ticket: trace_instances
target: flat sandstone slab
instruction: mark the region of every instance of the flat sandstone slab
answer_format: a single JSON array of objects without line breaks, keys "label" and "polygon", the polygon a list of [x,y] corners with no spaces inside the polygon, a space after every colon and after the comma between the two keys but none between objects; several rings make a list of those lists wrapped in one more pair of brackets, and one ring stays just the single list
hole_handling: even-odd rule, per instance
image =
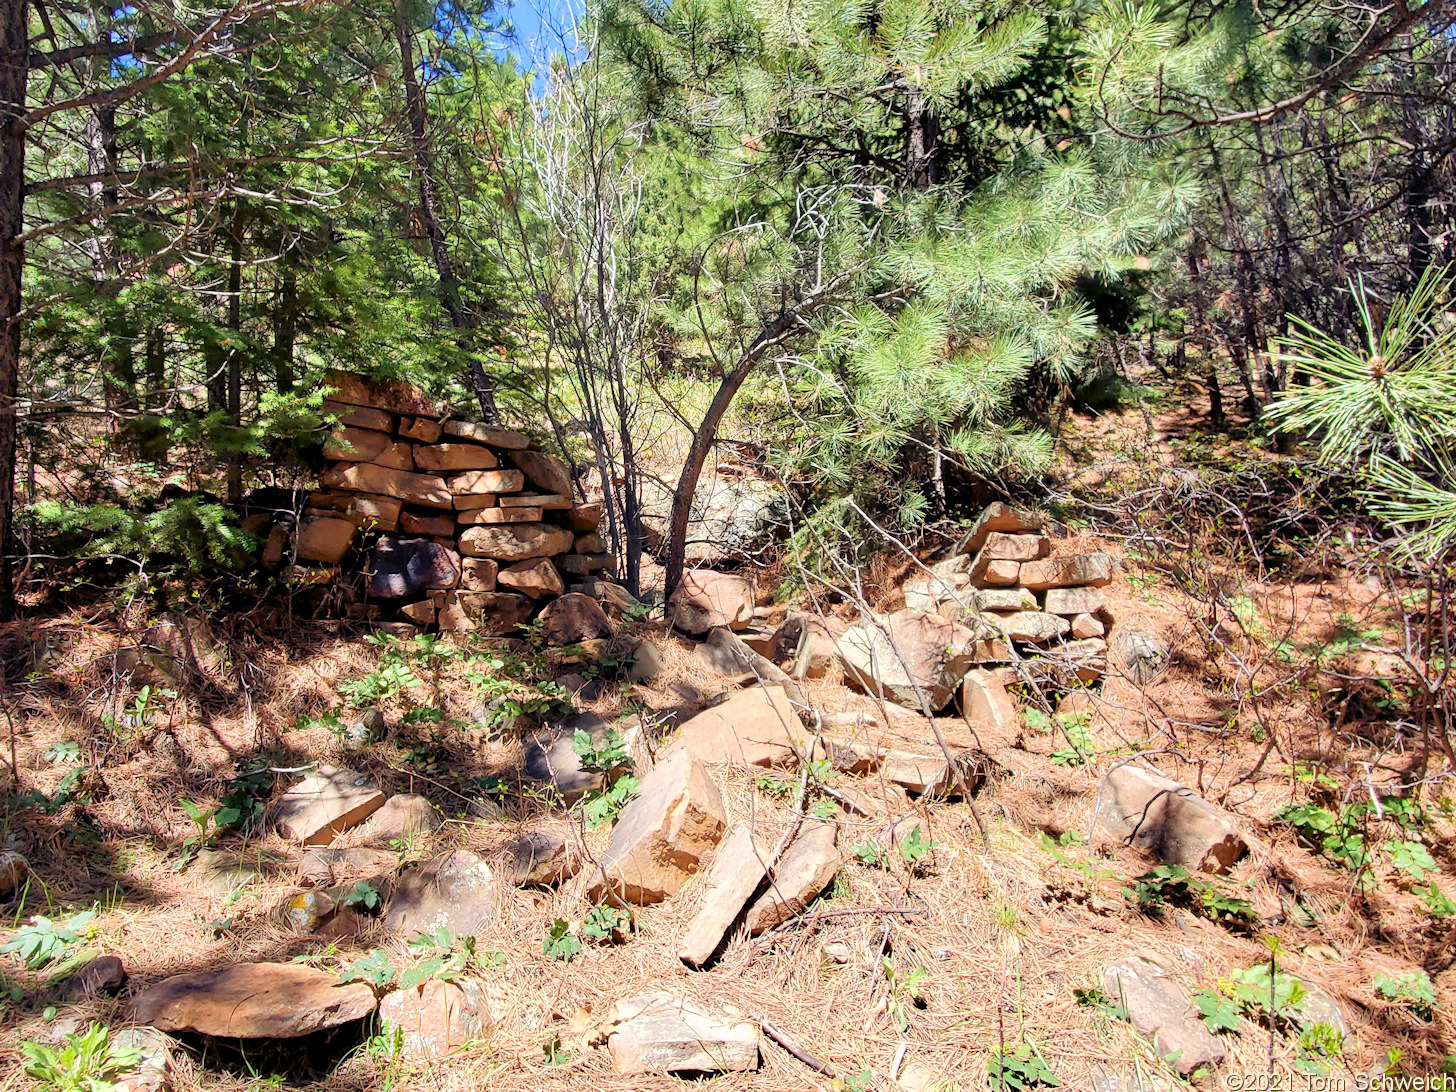
[{"label": "flat sandstone slab", "polygon": [[256,1039],[297,1037],[364,1018],[374,1011],[376,1003],[372,989],[362,981],[337,986],[335,974],[296,964],[244,963],[213,971],[175,976],[145,990],[132,1005],[134,1021],[168,1032],[192,1032],[219,1037]]},{"label": "flat sandstone slab", "polygon": [[741,822],[735,825],[715,857],[707,878],[708,887],[703,904],[692,920],[678,947],[678,957],[690,966],[699,967],[708,961],[766,874],[764,850],[754,844],[751,824]]},{"label": "flat sandstone slab", "polygon": [[336,834],[359,824],[384,805],[386,797],[367,776],[351,770],[333,767],[323,767],[289,789],[275,806],[273,821],[284,834],[304,845],[315,846],[328,844]]}]

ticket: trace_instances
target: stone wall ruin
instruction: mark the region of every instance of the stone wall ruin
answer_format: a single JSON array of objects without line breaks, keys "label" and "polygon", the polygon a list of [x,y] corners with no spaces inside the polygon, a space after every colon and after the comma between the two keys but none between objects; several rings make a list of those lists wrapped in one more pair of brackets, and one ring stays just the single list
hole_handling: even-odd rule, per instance
[{"label": "stone wall ruin", "polygon": [[324,444],[326,464],[295,528],[275,524],[263,553],[264,568],[279,569],[291,560],[287,582],[297,588],[338,588],[348,616],[453,632],[479,631],[492,636],[510,635],[548,602],[566,592],[566,577],[586,577],[616,568],[598,533],[601,506],[577,502],[566,463],[534,448],[525,434],[459,418],[406,383],[373,381],[351,373],[331,373],[324,411],[339,422]]}]

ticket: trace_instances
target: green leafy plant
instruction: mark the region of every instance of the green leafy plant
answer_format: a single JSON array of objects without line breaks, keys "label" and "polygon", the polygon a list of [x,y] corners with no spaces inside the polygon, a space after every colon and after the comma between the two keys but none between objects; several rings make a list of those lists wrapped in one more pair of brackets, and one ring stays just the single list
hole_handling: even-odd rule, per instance
[{"label": "green leafy plant", "polygon": [[889,858],[884,848],[876,841],[870,839],[851,846],[851,852],[868,867],[884,869],[888,867]]},{"label": "green leafy plant", "polygon": [[625,933],[630,925],[631,919],[629,914],[623,909],[607,905],[598,905],[588,912],[583,922],[581,934],[602,943],[610,942],[618,936]]},{"label": "green leafy plant", "polygon": [[372,949],[365,956],[350,963],[348,967],[341,970],[337,980],[339,984],[360,981],[367,983],[378,993],[383,992],[394,981],[397,971],[385,953],[377,949]]},{"label": "green leafy plant", "polygon": [[204,811],[193,802],[184,798],[179,801],[183,810],[196,828],[196,833],[183,839],[181,856],[173,866],[173,871],[182,871],[209,842],[211,829],[216,811]]},{"label": "green leafy plant", "polygon": [[25,1059],[25,1074],[35,1081],[38,1092],[111,1092],[118,1087],[118,1079],[141,1064],[145,1055],[139,1049],[113,1042],[109,1027],[92,1022],[85,1031],[66,1034],[64,1044],[54,1047],[32,1042],[21,1043],[21,1049]]},{"label": "green leafy plant", "polygon": [[1355,872],[1363,872],[1370,860],[1365,834],[1365,819],[1370,806],[1363,804],[1353,804],[1343,808],[1338,815],[1326,808],[1310,803],[1290,804],[1275,814],[1275,818],[1292,825],[1304,841],[1319,852],[1343,864]]},{"label": "green leafy plant", "polygon": [[1257,922],[1257,915],[1251,903],[1225,894],[1211,884],[1194,877],[1181,865],[1160,865],[1138,877],[1128,896],[1135,899],[1140,909],[1154,916],[1161,915],[1166,907],[1173,906],[1191,910],[1198,915],[1232,928],[1246,928]]},{"label": "green leafy plant", "polygon": [[443,925],[433,933],[420,933],[407,947],[420,962],[400,974],[399,983],[400,989],[409,989],[431,979],[451,981],[460,978],[475,956],[475,941],[473,936],[460,937],[458,941]]},{"label": "green leafy plant", "polygon": [[1239,1029],[1238,1006],[1233,999],[1207,989],[1200,989],[1193,994],[1193,1001],[1200,1014],[1201,1018],[1213,1033],[1237,1033]]},{"label": "green leafy plant", "polygon": [[1327,1073],[1330,1067],[1326,1059],[1338,1058],[1343,1053],[1344,1037],[1338,1029],[1327,1023],[1317,1022],[1303,1026],[1297,1044],[1299,1056],[1295,1061],[1295,1067],[1302,1072],[1320,1075]]},{"label": "green leafy plant", "polygon": [[571,931],[571,926],[568,920],[559,918],[554,920],[548,928],[547,934],[543,942],[543,954],[552,961],[568,962],[581,951],[581,942]]},{"label": "green leafy plant", "polygon": [[0,953],[17,954],[27,968],[38,969],[67,958],[76,946],[94,935],[94,910],[74,914],[62,925],[42,915],[33,916],[28,924],[20,927],[10,941],[0,947]]},{"label": "green leafy plant", "polygon": [[608,727],[602,733],[599,741],[589,730],[576,729],[573,734],[573,749],[583,770],[605,774],[610,774],[618,769],[631,768],[634,764],[624,736],[618,729]]},{"label": "green leafy plant", "polygon": [[356,908],[371,914],[377,912],[383,903],[379,889],[365,880],[355,882],[353,888],[344,896],[343,903],[346,907]]},{"label": "green leafy plant", "polygon": [[1387,841],[1383,848],[1390,858],[1391,865],[1398,870],[1402,871],[1418,882],[1437,870],[1437,865],[1427,848],[1419,842],[1411,840]]},{"label": "green leafy plant", "polygon": [[909,1010],[920,1000],[920,984],[928,975],[926,968],[918,965],[902,975],[897,971],[891,956],[882,956],[881,967],[887,984],[886,1011],[902,1035],[909,1029]]},{"label": "green leafy plant", "polygon": [[993,1047],[987,1068],[990,1085],[994,1092],[1020,1092],[1025,1089],[1040,1087],[1059,1088],[1061,1083],[1033,1043],[1024,1042],[1013,1046]]},{"label": "green leafy plant", "polygon": [[79,744],[71,739],[51,743],[43,753],[42,757],[46,762],[55,764],[79,761]]},{"label": "green leafy plant", "polygon": [[639,782],[635,776],[625,775],[619,777],[609,786],[603,789],[587,791],[577,806],[588,829],[595,829],[614,821],[619,813],[637,794]]},{"label": "green leafy plant", "polygon": [[1109,1018],[1126,1021],[1128,1016],[1125,1006],[1109,998],[1099,987],[1078,987],[1073,990],[1074,999],[1079,1006],[1090,1008]]},{"label": "green leafy plant", "polygon": [[918,870],[923,867],[922,861],[933,853],[938,844],[925,836],[920,825],[918,824],[900,840],[898,849],[901,857],[912,870]]},{"label": "green leafy plant", "polygon": [[1054,750],[1050,756],[1053,762],[1073,767],[1084,765],[1095,751],[1095,744],[1090,727],[1091,717],[1086,713],[1057,714],[1055,720],[1067,740],[1068,746]]},{"label": "green leafy plant", "polygon": [[1374,977],[1374,984],[1377,991],[1383,998],[1404,1006],[1427,1021],[1433,1018],[1436,999],[1433,983],[1424,970],[1417,969],[1406,973],[1393,976],[1378,972]]},{"label": "green leafy plant", "polygon": [[1428,914],[1434,919],[1441,919],[1456,916],[1456,902],[1444,894],[1434,882],[1420,892],[1422,902]]},{"label": "green leafy plant", "polygon": [[557,1067],[569,1064],[570,1056],[559,1035],[552,1034],[543,1042],[542,1047],[545,1065],[549,1067]]},{"label": "green leafy plant", "polygon": [[1232,971],[1225,990],[1243,1014],[1277,1029],[1301,1026],[1303,1001],[1308,991],[1297,977],[1278,971],[1271,952],[1271,960],[1246,969]]},{"label": "green leafy plant", "polygon": [[79,766],[71,769],[62,777],[53,793],[48,794],[39,789],[31,789],[14,797],[14,808],[37,808],[48,815],[54,815],[72,801],[72,796],[87,767]]}]

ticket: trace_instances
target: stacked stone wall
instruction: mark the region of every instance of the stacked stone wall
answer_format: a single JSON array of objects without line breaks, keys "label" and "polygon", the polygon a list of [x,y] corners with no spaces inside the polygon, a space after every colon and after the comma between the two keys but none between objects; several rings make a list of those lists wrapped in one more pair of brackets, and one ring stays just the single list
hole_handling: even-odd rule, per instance
[{"label": "stacked stone wall", "polygon": [[[323,446],[327,461],[292,537],[290,581],[299,586],[339,585],[348,615],[456,632],[478,630],[494,635],[507,635],[566,590],[567,579],[611,571],[616,565],[599,536],[600,507],[576,502],[569,470],[562,460],[533,448],[527,435],[462,419],[402,382],[373,382],[352,373],[334,373],[324,411],[339,422]],[[290,528],[277,526],[265,547],[264,564],[278,568],[290,552]]]}]

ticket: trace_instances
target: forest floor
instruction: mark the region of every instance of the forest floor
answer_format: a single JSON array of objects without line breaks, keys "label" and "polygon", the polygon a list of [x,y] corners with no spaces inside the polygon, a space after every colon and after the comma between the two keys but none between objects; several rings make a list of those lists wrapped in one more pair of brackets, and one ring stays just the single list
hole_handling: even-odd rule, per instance
[{"label": "forest floor", "polygon": [[[987,844],[966,801],[920,800],[888,818],[841,817],[842,872],[816,910],[758,939],[732,936],[717,960],[698,972],[679,961],[676,943],[703,896],[694,882],[663,904],[635,909],[631,934],[617,944],[587,942],[571,961],[550,959],[543,944],[555,919],[578,923],[591,908],[584,873],[554,888],[508,889],[499,927],[480,941],[471,973],[484,981],[496,1021],[484,1038],[445,1060],[400,1059],[374,1039],[311,1041],[304,1053],[233,1053],[193,1040],[176,1053],[174,1089],[314,1085],[336,1089],[642,1089],[679,1087],[677,1078],[618,1077],[589,1036],[595,1020],[618,998],[658,988],[744,1019],[767,1020],[839,1074],[833,1081],[766,1040],[759,1070],[704,1079],[714,1089],[986,1087],[993,1050],[1025,1044],[1067,1089],[1160,1088],[1183,1082],[1097,991],[1105,965],[1130,953],[1156,953],[1188,991],[1213,990],[1275,956],[1279,970],[1336,998],[1350,1027],[1341,1049],[1322,1056],[1287,1021],[1262,1022],[1252,1009],[1224,1039],[1230,1057],[1196,1084],[1203,1088],[1356,1087],[1356,1075],[1441,1073],[1456,1052],[1452,929],[1439,900],[1456,898],[1456,825],[1439,762],[1427,762],[1394,686],[1406,619],[1383,584],[1351,564],[1277,573],[1218,567],[1232,612],[1192,590],[1163,557],[1074,526],[1057,553],[1104,549],[1125,559],[1125,576],[1106,590],[1114,626],[1160,633],[1173,649],[1167,668],[1141,686],[1114,667],[1093,702],[1090,765],[1068,761],[1060,732],[1034,711],[1000,734],[950,715],[938,724],[952,746],[981,748],[995,771],[973,802],[989,828]],[[34,874],[25,902],[10,902],[1,940],[32,916],[98,910],[76,951],[119,955],[131,978],[122,996],[50,1007],[46,992],[55,967],[29,972],[10,956],[0,970],[10,994],[0,1015],[0,1091],[23,1087],[21,1043],[48,1043],[88,1021],[124,1026],[129,994],[171,975],[247,961],[299,961],[334,972],[378,948],[400,967],[414,958],[377,924],[341,939],[295,934],[281,920],[301,850],[276,834],[218,836],[216,845],[274,862],[239,894],[215,893],[178,862],[194,829],[181,801],[210,810],[258,765],[288,770],[325,760],[345,762],[394,791],[428,795],[449,819],[434,833],[395,848],[401,865],[462,845],[491,857],[514,835],[561,811],[517,780],[521,742],[471,726],[481,674],[500,653],[467,641],[453,658],[413,661],[417,680],[389,699],[390,740],[351,752],[322,718],[348,683],[378,678],[379,647],[347,627],[244,617],[214,623],[218,654],[176,689],[138,705],[114,658],[138,619],[89,603],[57,608],[4,634],[11,662],[35,654],[6,684],[7,742],[31,805],[8,814],[6,836]],[[1137,883],[1156,863],[1091,831],[1093,805],[1109,766],[1136,752],[1230,812],[1249,835],[1250,853],[1211,889],[1250,905],[1244,920],[1224,924],[1199,899],[1137,898]],[[1198,416],[1184,405],[1083,419],[1064,429],[1062,488],[1116,493],[1154,468],[1178,468]],[[711,670],[685,638],[646,620],[623,623],[618,648],[640,638],[658,645],[665,668],[650,685],[607,687],[599,700],[576,704],[609,720],[635,712],[655,740],[737,683]],[[771,845],[796,818],[796,774],[715,767],[731,822],[744,819]],[[803,684],[819,713],[861,712],[874,741],[923,749],[930,734],[922,717],[879,705],[832,674]],[[1362,863],[1316,850],[1277,812],[1299,801],[1326,807],[1365,853]],[[926,860],[867,863],[850,848],[886,838],[888,823],[913,813],[935,846]],[[582,663],[515,644],[505,656],[521,695]],[[1435,993],[1425,1001],[1380,987],[1426,973]],[[610,835],[570,815],[592,855]],[[879,605],[895,608],[897,570],[883,571]],[[1403,842],[1425,847],[1435,872],[1411,867]],[[1363,800],[1419,800],[1419,806],[1352,811]],[[859,786],[894,809],[899,797],[871,779]],[[406,719],[417,708],[441,708],[443,720]],[[1348,1083],[1310,1084],[1314,1067]],[[500,811],[479,802],[490,785]]]}]

